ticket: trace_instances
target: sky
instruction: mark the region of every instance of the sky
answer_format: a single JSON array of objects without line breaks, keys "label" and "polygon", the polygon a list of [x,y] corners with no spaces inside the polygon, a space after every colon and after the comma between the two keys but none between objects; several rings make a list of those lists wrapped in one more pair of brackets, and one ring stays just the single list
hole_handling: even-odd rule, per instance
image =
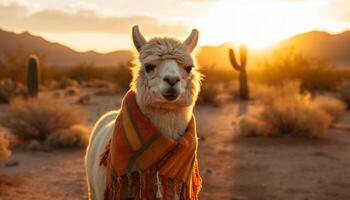
[{"label": "sky", "polygon": [[350,29],[350,0],[344,0],[58,0],[0,0],[0,28],[18,33],[28,31],[35,35],[39,35],[51,41],[61,43],[79,51],[85,51],[92,50],[100,52],[107,52],[119,49],[128,49],[133,48],[130,34],[132,25],[136,24],[140,25],[141,32],[148,38],[155,36],[171,36],[183,39],[189,34],[192,28],[197,28],[200,32],[200,45],[217,45],[229,41],[236,43],[245,43],[252,48],[264,48],[299,33],[315,30],[326,31],[332,33],[338,33]]}]

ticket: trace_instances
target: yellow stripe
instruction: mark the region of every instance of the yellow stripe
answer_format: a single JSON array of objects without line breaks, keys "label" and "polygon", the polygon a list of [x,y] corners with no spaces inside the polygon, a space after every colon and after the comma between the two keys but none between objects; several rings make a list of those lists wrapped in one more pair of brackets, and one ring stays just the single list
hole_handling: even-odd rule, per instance
[{"label": "yellow stripe", "polygon": [[122,120],[123,118],[123,125],[125,130],[125,134],[129,143],[131,146],[133,151],[135,151],[141,148],[141,142],[138,137],[137,133],[130,119],[129,113],[125,110],[127,109],[123,109]]}]

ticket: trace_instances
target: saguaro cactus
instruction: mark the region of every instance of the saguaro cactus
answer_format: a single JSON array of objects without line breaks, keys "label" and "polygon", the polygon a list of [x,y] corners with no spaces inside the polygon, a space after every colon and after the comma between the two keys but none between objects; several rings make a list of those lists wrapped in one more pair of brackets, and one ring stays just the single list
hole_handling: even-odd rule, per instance
[{"label": "saguaro cactus", "polygon": [[232,49],[229,50],[229,54],[230,60],[232,65],[235,70],[239,71],[239,80],[240,86],[239,84],[240,90],[240,98],[243,100],[248,100],[249,98],[249,94],[248,81],[246,68],[247,60],[247,49],[246,45],[242,44],[240,47],[240,60],[241,64],[238,64],[237,59],[236,61],[234,50]]},{"label": "saguaro cactus", "polygon": [[40,78],[39,60],[37,56],[35,55],[31,55],[29,58],[27,68],[27,86],[28,92],[30,96],[35,97],[38,95]]}]

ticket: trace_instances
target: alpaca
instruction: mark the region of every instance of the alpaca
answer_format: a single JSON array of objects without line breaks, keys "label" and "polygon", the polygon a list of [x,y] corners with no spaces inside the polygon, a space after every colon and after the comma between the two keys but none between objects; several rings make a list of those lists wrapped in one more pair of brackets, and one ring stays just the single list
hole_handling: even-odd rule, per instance
[{"label": "alpaca", "polygon": [[[194,29],[185,41],[181,42],[172,38],[153,38],[148,41],[143,37],[137,25],[132,28],[132,36],[133,42],[139,54],[140,65],[132,68],[133,78],[130,87],[135,93],[136,103],[140,110],[152,123],[163,134],[177,141],[185,132],[192,118],[193,108],[200,89],[201,74],[196,69],[191,53],[196,47],[198,40],[198,31]],[[100,156],[105,150],[106,144],[111,140],[115,127],[115,121],[120,111],[110,111],[101,117],[94,126],[90,139],[86,155],[86,167],[90,200],[103,200],[106,187],[107,172],[105,167],[100,165]]]}]

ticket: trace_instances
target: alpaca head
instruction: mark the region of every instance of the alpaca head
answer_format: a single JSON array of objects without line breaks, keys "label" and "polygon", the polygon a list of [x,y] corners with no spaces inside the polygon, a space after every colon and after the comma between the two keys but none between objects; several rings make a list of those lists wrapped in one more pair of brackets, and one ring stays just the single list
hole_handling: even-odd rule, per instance
[{"label": "alpaca head", "polygon": [[133,77],[132,88],[136,91],[136,95],[139,103],[146,107],[166,109],[174,109],[193,105],[198,95],[200,83],[200,74],[196,69],[191,53],[197,44],[198,38],[198,31],[194,29],[185,41],[182,42],[172,38],[154,38],[147,41],[140,32],[138,26],[134,26],[132,30],[133,41],[135,46],[139,53],[139,57],[140,65],[134,68],[133,73]]}]

